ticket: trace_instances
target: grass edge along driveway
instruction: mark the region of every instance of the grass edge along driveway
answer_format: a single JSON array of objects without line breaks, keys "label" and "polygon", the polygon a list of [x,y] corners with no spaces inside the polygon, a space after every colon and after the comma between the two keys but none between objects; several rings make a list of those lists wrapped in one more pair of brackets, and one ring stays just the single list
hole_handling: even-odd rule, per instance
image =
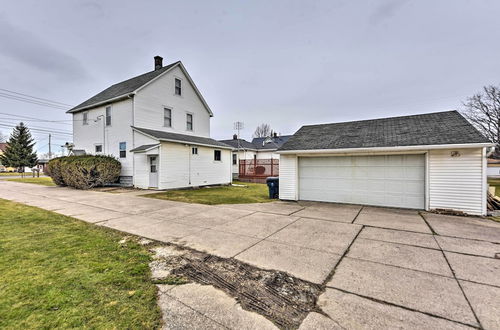
[{"label": "grass edge along driveway", "polygon": [[75,219],[33,207],[0,199],[0,272],[2,279],[0,283],[0,328],[111,328],[115,329],[136,328],[159,328],[161,317],[156,298],[157,290],[151,280],[149,267],[150,255],[146,248],[132,241],[120,243],[123,236],[117,232],[85,223]]},{"label": "grass edge along driveway", "polygon": [[268,188],[266,184],[261,184],[241,182],[233,182],[238,186],[220,186],[204,187],[197,189],[185,189],[171,190],[144,195],[142,197],[152,198],[176,201],[190,203],[196,203],[209,205],[228,204],[259,203],[276,201],[269,198]]},{"label": "grass edge along driveway", "polygon": [[18,182],[35,184],[47,186],[55,186],[55,184],[51,178],[49,177],[27,177],[25,178],[18,178],[6,179],[6,181]]}]

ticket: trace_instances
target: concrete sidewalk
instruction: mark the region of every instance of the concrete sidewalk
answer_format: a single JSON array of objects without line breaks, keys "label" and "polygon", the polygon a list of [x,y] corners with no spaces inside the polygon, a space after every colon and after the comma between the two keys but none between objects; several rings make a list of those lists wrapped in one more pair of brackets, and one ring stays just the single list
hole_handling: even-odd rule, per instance
[{"label": "concrete sidewalk", "polygon": [[[302,324],[301,329],[334,328],[460,328],[473,327],[491,329],[500,328],[500,259],[494,258],[500,251],[500,223],[473,217],[452,217],[414,211],[311,202],[297,203],[275,202],[276,203],[210,206],[144,198],[134,193],[116,194],[40,186],[4,181],[0,181],[0,197],[38,207],[125,232],[165,242],[174,243],[228,258],[234,258],[261,268],[280,270],[302,279],[325,286],[325,292],[320,296],[318,305],[326,314],[310,313]],[[186,290],[194,294],[221,294],[215,290],[206,290],[198,285],[192,285],[182,289],[162,288],[161,303],[186,308],[201,315],[198,326],[211,324],[231,328],[260,328],[272,325],[256,316],[240,316],[247,311],[236,312],[242,320],[258,320],[259,326],[227,320],[221,322],[221,317],[233,315],[228,308],[234,309],[234,304],[225,303],[207,312],[207,307],[188,302]],[[213,299],[214,305],[222,299]]]}]

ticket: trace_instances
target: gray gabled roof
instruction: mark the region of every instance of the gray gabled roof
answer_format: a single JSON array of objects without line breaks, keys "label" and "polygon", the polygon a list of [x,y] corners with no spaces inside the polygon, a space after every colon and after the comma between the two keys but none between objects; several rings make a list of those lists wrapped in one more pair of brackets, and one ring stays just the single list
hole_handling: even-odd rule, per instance
[{"label": "gray gabled roof", "polygon": [[142,145],[133,149],[130,150],[130,152],[143,152],[148,150],[159,146],[159,144],[149,144],[147,145]]},{"label": "gray gabled roof", "polygon": [[127,97],[127,95],[133,92],[147,83],[170,69],[181,62],[179,61],[163,67],[157,70],[151,71],[118,83],[111,86],[80,104],[67,111],[67,113],[74,113],[86,109],[90,107],[122,96]]},{"label": "gray gabled roof", "polygon": [[364,148],[433,145],[460,144],[491,143],[457,111],[448,111],[426,114],[368,120],[303,126],[278,150],[282,151],[305,150],[334,149]]},{"label": "gray gabled roof", "polygon": [[235,140],[237,139],[230,139],[228,140],[219,140],[219,142],[221,142],[230,146],[234,148],[232,149],[239,149],[237,148],[243,149],[250,150],[248,149],[254,150],[256,149],[254,145],[251,143],[243,139]]},{"label": "gray gabled roof", "polygon": [[252,140],[252,144],[254,145],[256,149],[261,150],[273,150],[278,149],[293,135],[282,135],[284,136],[268,137],[263,137],[255,138]]},{"label": "gray gabled roof", "polygon": [[198,145],[214,147],[217,147],[225,149],[232,149],[232,147],[224,143],[215,140],[210,138],[188,135],[183,134],[160,131],[141,128],[133,127],[133,129],[144,134],[161,141],[165,141]]}]

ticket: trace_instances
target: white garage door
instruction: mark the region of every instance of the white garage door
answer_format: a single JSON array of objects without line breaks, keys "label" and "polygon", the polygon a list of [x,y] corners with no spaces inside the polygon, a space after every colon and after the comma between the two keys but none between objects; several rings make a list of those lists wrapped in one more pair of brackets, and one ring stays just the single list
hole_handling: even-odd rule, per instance
[{"label": "white garage door", "polygon": [[384,155],[380,156],[349,156],[327,157],[299,157],[299,199],[304,200],[349,203],[422,209],[425,207],[425,155]]}]

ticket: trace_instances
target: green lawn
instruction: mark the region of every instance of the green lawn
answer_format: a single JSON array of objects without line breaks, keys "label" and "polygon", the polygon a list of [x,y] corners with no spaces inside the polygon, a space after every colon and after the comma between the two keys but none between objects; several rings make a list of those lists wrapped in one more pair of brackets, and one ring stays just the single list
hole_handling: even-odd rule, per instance
[{"label": "green lawn", "polygon": [[119,243],[123,236],[116,232],[82,222],[75,219],[32,207],[0,199],[0,329],[67,328],[120,329],[158,328],[160,324],[160,312],[156,302],[156,288],[150,279],[149,263],[150,255],[146,248],[130,241],[124,244]]},{"label": "green lawn", "polygon": [[268,188],[266,184],[245,183],[239,182],[233,182],[236,184],[241,184],[246,186],[244,187],[230,186],[210,187],[195,189],[191,189],[173,190],[145,195],[142,196],[146,197],[184,202],[204,204],[210,205],[225,204],[256,203],[271,202],[268,196]]},{"label": "green lawn", "polygon": [[50,177],[43,177],[35,178],[31,177],[27,177],[25,178],[19,178],[7,179],[7,181],[19,182],[26,183],[37,184],[47,186],[56,186]]},{"label": "green lawn", "polygon": [[[21,176],[22,174],[23,173],[15,172],[0,172],[0,176]],[[32,176],[32,172],[25,172],[24,175],[28,176],[26,175]]]}]

